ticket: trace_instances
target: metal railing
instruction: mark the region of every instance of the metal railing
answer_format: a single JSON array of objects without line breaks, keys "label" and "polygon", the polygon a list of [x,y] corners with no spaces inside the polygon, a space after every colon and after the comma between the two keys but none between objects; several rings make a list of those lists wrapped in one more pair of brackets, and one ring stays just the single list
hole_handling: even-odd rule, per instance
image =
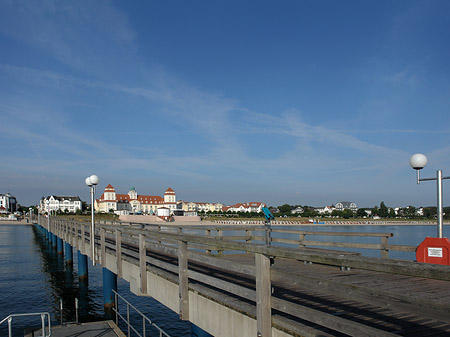
[{"label": "metal railing", "polygon": [[[146,330],[147,324],[154,328],[158,330],[159,334],[159,337],[165,336],[166,337],[171,337],[166,332],[162,330],[159,326],[154,323],[146,316],[123,297],[113,290],[115,296],[115,300],[116,306],[112,308],[116,315],[116,325],[119,326],[119,316],[127,325],[127,336],[130,337],[131,335],[131,330],[135,332],[138,336],[142,337],[146,337]],[[130,316],[130,308],[134,309],[142,318],[142,335],[131,325]],[[118,300],[119,298],[125,302],[127,310],[126,318],[122,316],[119,312],[119,304]]]},{"label": "metal railing", "polygon": [[[6,320],[8,323],[8,337],[12,337],[12,322],[14,317],[35,316],[41,316],[42,330],[42,336],[40,337],[50,337],[51,335],[51,331],[50,314],[47,312],[43,312],[39,313],[34,313],[14,314],[10,315],[4,319],[0,322],[0,325],[4,323]],[[47,316],[48,332],[48,334],[46,334],[45,316]]]}]

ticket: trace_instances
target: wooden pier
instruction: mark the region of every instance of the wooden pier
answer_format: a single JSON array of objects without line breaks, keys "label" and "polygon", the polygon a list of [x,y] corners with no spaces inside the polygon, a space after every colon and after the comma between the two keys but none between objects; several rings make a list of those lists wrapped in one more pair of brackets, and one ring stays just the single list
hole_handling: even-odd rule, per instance
[{"label": "wooden pier", "polygon": [[[202,228],[203,234],[195,227],[173,228],[156,225],[113,223],[96,223],[96,252],[90,252],[89,224],[61,218],[52,218],[50,222],[42,221],[41,225],[90,256],[103,266],[130,282],[130,289],[140,296],[151,296],[214,336],[354,336],[450,336],[450,267],[389,259],[386,253],[390,247],[382,234],[380,243],[371,248],[381,250],[381,258],[371,258],[352,253],[305,247],[304,233],[299,233],[299,241],[290,247],[281,247],[265,244],[261,228],[241,227],[242,235],[236,235],[237,227],[231,227],[233,235],[223,235],[224,228]],[[411,251],[411,247],[398,246],[395,248]]]}]

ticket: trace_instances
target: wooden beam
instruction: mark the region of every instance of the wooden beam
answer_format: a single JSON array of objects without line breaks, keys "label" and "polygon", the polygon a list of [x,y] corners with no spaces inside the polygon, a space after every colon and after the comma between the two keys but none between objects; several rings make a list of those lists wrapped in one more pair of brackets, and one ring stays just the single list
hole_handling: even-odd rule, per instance
[{"label": "wooden beam", "polygon": [[270,261],[269,257],[262,254],[255,254],[256,280],[256,301],[257,323],[257,328],[258,336],[265,337],[272,337],[271,305],[271,291],[270,268]]},{"label": "wooden beam", "polygon": [[105,234],[105,229],[102,227],[100,230],[100,251],[101,265],[102,267],[106,267],[106,251],[105,242],[105,238],[106,232]]},{"label": "wooden beam", "polygon": [[80,250],[82,254],[86,255],[85,246],[85,228],[84,224],[82,224],[80,225],[81,233],[81,237]]},{"label": "wooden beam", "polygon": [[139,234],[139,254],[140,276],[140,290],[143,294],[147,294],[147,278],[146,257],[146,239],[145,235],[141,234]]},{"label": "wooden beam", "polygon": [[122,278],[122,247],[121,242],[122,234],[120,230],[116,230],[115,232],[115,236],[116,246],[115,244],[116,252],[116,257],[117,275],[118,277]]},{"label": "wooden beam", "polygon": [[180,319],[185,320],[189,320],[189,298],[188,263],[188,258],[187,243],[183,241],[178,241],[178,265],[179,287],[179,311]]}]

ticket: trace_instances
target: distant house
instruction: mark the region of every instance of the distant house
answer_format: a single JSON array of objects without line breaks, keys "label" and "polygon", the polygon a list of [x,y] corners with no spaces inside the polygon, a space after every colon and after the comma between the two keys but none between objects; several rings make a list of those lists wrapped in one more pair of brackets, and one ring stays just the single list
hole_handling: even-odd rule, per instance
[{"label": "distant house", "polygon": [[3,207],[4,209],[3,211],[4,213],[11,212],[11,213],[17,211],[17,203],[16,198],[9,193],[5,193],[7,194],[0,194],[0,207]]},{"label": "distant house", "polygon": [[335,206],[326,206],[322,208],[317,208],[315,209],[317,213],[321,215],[324,214],[331,214],[332,212],[335,208]]},{"label": "distant house", "polygon": [[353,202],[344,201],[336,203],[335,208],[340,211],[342,211],[346,209],[349,209],[353,211],[354,212],[356,212],[358,209],[355,203]]},{"label": "distant house", "polygon": [[298,207],[294,209],[290,212],[293,214],[300,214],[304,212],[304,209],[302,207]]},{"label": "distant house", "polygon": [[222,211],[222,209],[224,205],[220,203],[197,202],[186,202],[181,200],[177,202],[177,209],[181,209],[185,211],[202,212],[207,212]]},{"label": "distant house", "polygon": [[259,202],[249,202],[245,203],[239,203],[232,206],[223,207],[223,212],[255,212],[257,213],[262,212],[262,207],[267,207],[265,203]]},{"label": "distant house", "polygon": [[78,210],[82,210],[82,203],[81,199],[77,196],[55,196],[51,195],[51,196],[41,198],[40,202],[39,209],[41,213],[47,213],[53,211],[61,211],[65,212],[66,211],[74,213]]}]

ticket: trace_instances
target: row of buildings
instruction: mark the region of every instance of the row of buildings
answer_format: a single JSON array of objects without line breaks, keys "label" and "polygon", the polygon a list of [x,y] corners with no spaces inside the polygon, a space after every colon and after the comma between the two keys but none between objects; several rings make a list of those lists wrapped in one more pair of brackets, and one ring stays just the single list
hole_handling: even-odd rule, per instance
[{"label": "row of buildings", "polygon": [[[126,194],[117,193],[113,186],[108,184],[101,195],[94,203],[94,208],[96,212],[106,213],[113,212],[117,214],[158,214],[158,210],[168,210],[170,214],[195,214],[199,212],[254,212],[259,213],[266,204],[259,202],[255,202],[239,203],[231,206],[227,206],[221,203],[193,202],[189,202],[177,199],[175,191],[170,187],[164,192],[163,196],[147,195],[138,194],[135,188],[132,186]],[[82,209],[82,200],[77,196],[50,196],[40,200],[40,210],[44,213],[51,211],[75,212]],[[331,206],[326,206],[323,208],[316,208],[317,214],[325,214],[330,213],[334,210],[340,210],[349,209],[356,213],[358,208],[354,202],[347,202],[343,201]],[[303,207],[298,207],[292,211],[292,214],[300,214],[304,212]]]},{"label": "row of buildings", "polygon": [[[95,211],[104,213],[113,212],[117,214],[158,214],[158,210],[168,209],[171,214],[177,213],[192,214],[199,212],[261,212],[266,205],[261,202],[253,202],[241,203],[230,206],[227,206],[221,203],[193,202],[189,202],[177,199],[175,191],[170,187],[165,191],[163,196],[145,195],[138,194],[135,188],[132,186],[126,194],[119,194],[110,183],[105,189],[99,198],[95,200],[94,205]],[[50,196],[41,198],[39,207],[40,213],[46,213],[49,211],[62,211],[75,212],[82,209],[82,202],[78,196]]]},{"label": "row of buildings", "polygon": [[[323,215],[330,214],[335,210],[342,211],[346,209],[348,209],[354,212],[357,212],[358,208],[354,202],[342,201],[343,202],[339,202],[334,205],[316,208],[313,209],[320,215]],[[294,214],[300,214],[304,213],[304,208],[302,207],[298,207],[294,209],[293,209],[291,213]]]}]

